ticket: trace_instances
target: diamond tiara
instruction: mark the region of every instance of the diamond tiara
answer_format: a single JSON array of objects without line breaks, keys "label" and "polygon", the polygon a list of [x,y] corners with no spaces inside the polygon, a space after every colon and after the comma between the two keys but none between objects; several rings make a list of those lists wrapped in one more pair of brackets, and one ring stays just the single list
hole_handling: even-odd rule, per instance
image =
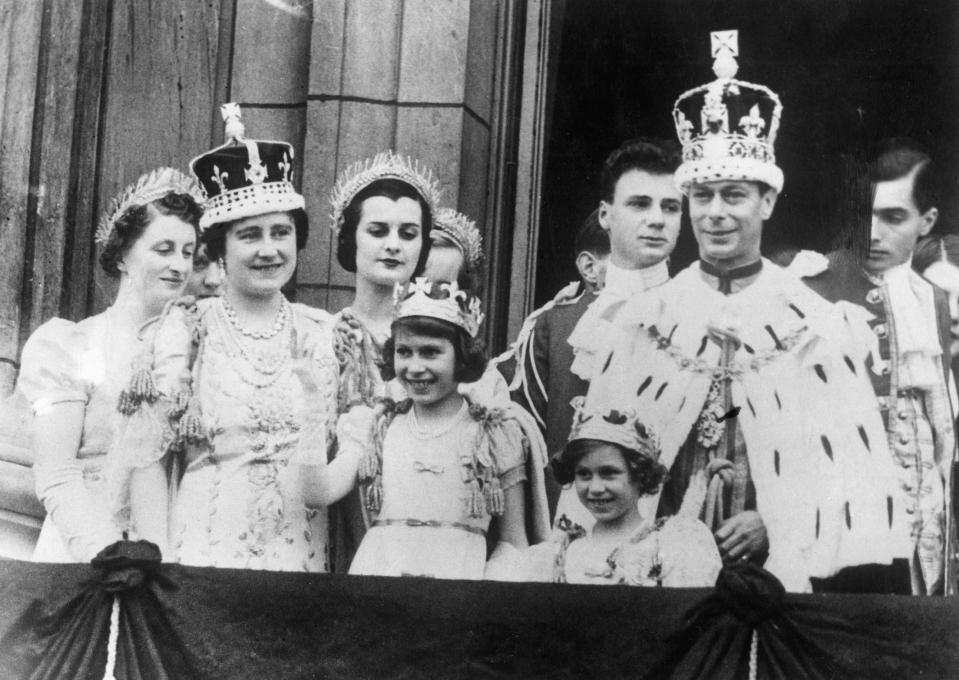
[{"label": "diamond tiara", "polygon": [[463,253],[466,261],[470,267],[474,268],[478,266],[482,260],[483,255],[482,246],[482,237],[474,221],[464,214],[449,208],[441,208],[434,217],[433,226],[436,231],[441,232],[454,242]]},{"label": "diamond tiara", "polygon": [[337,234],[343,223],[344,211],[358,193],[375,181],[382,179],[396,179],[411,185],[426,202],[433,214],[437,213],[441,192],[438,180],[431,170],[411,158],[395,154],[391,149],[377,154],[372,158],[355,163],[342,172],[330,196],[331,211],[330,216],[331,220],[330,227]]},{"label": "diamond tiara", "polygon": [[194,179],[173,168],[161,167],[141,176],[136,182],[126,187],[122,193],[112,200],[109,207],[101,219],[96,230],[94,240],[96,244],[104,245],[109,241],[118,220],[129,207],[146,205],[167,195],[173,193],[190,195],[198,205],[202,205],[204,201],[200,187]]}]

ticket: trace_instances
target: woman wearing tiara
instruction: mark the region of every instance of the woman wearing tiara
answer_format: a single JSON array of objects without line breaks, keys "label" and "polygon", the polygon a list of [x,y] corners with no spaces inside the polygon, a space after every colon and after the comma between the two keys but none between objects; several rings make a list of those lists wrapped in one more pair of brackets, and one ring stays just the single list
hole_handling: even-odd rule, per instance
[{"label": "woman wearing tiara", "polygon": [[190,274],[201,211],[199,189],[193,181],[174,169],[162,168],[144,176],[118,197],[96,231],[96,243],[101,246],[100,265],[108,276],[119,281],[117,297],[107,310],[77,323],[55,317],[35,330],[24,347],[18,388],[31,403],[36,415],[34,433],[36,491],[48,512],[33,556],[37,561],[89,562],[101,549],[123,538],[125,532],[134,537],[150,536],[149,528],[133,522],[126,506],[125,479],[112,446],[119,422],[115,406],[133,371],[132,365],[143,343],[138,332],[143,324],[160,313],[167,302],[181,294]]},{"label": "woman wearing tiara", "polygon": [[423,272],[430,251],[432,226],[439,199],[439,185],[431,172],[409,159],[387,151],[352,166],[341,175],[331,197],[331,226],[336,237],[338,262],[347,271],[355,273],[355,295],[352,303],[338,313],[335,340],[341,371],[339,407],[341,413],[358,404],[372,405],[374,398],[385,396],[386,386],[379,373],[383,345],[389,336],[393,310],[393,291],[396,284],[405,284]]},{"label": "woman wearing tiara", "polygon": [[435,281],[457,282],[460,288],[469,291],[475,295],[480,293],[483,260],[482,237],[474,221],[466,215],[450,208],[440,208],[434,217],[433,229],[431,231],[431,246],[424,274],[426,278]]},{"label": "woman wearing tiara", "polygon": [[[303,198],[290,183],[292,148],[287,143],[247,140],[235,105],[224,106],[228,143],[193,160],[192,167],[208,197],[200,227],[209,258],[220,261],[226,278],[224,295],[171,305],[157,326],[156,340],[146,361],[151,373],[131,388],[131,404],[126,441],[133,466],[156,465],[168,449],[181,449],[180,470],[174,473],[169,525],[170,553],[181,564],[271,570],[320,572],[329,570],[327,512],[305,507],[295,467],[288,464],[308,423],[312,442],[326,450],[326,431],[336,413],[337,364],[332,349],[333,317],[324,312],[288,302],[280,291],[293,275],[299,250],[305,245],[308,225]],[[153,390],[153,404],[143,395]]]}]

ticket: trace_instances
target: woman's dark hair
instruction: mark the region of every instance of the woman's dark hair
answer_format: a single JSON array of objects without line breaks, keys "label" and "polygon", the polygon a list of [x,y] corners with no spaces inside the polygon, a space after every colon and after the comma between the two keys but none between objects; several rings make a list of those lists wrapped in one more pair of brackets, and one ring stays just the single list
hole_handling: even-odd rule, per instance
[{"label": "woman's dark hair", "polygon": [[142,235],[157,214],[177,217],[193,226],[195,232],[199,234],[199,221],[203,210],[189,194],[170,193],[147,204],[130,206],[117,218],[110,236],[99,257],[99,261],[105,273],[112,278],[120,277],[119,264],[132,246]]},{"label": "woman's dark hair", "polygon": [[486,369],[487,361],[481,342],[471,337],[464,329],[449,322],[427,316],[412,316],[398,319],[393,322],[391,336],[386,342],[383,349],[383,364],[381,368],[381,374],[384,380],[391,380],[397,376],[394,369],[395,337],[398,329],[402,329],[413,334],[446,339],[452,344],[455,354],[454,378],[457,382],[468,383],[479,381]]},{"label": "woman's dark hair", "polygon": [[638,452],[615,443],[594,439],[574,439],[568,443],[560,453],[553,457],[550,463],[555,479],[561,484],[569,484],[574,481],[576,467],[580,460],[589,453],[604,446],[612,446],[620,451],[629,471],[631,481],[637,481],[640,495],[651,495],[656,493],[668,475],[667,469],[660,463],[642,455]]},{"label": "woman's dark hair", "polygon": [[[226,235],[239,220],[216,223],[207,228],[202,234],[201,239],[206,248],[207,256],[211,261],[215,261],[224,256],[226,247]],[[309,221],[304,209],[294,209],[286,212],[293,219],[296,235],[296,246],[298,251],[303,249],[306,245],[309,231]]]},{"label": "woman's dark hair", "polygon": [[412,185],[400,180],[388,178],[375,181],[356,194],[343,213],[343,223],[338,233],[336,254],[339,264],[349,272],[356,273],[356,232],[361,216],[363,201],[370,197],[383,196],[393,201],[403,198],[410,198],[418,202],[422,212],[421,226],[422,244],[419,258],[412,277],[420,275],[425,268],[431,245],[430,235],[432,226],[432,213],[428,204]]}]

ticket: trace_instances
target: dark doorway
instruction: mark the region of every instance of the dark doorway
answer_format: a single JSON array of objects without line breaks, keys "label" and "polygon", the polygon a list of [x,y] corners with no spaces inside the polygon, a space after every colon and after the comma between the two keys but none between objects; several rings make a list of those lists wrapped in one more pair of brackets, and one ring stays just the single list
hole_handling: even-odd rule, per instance
[{"label": "dark doorway", "polygon": [[[952,0],[815,0],[785,3],[756,0],[568,0],[565,10],[545,172],[536,295],[537,306],[550,298],[559,287],[576,278],[571,252],[575,230],[598,202],[599,173],[605,156],[622,141],[640,135],[674,137],[670,112],[678,94],[712,80],[709,31],[739,29],[739,79],[767,85],[780,95],[784,108],[776,150],[787,181],[764,237],[764,250],[787,244],[826,251],[842,225],[843,153],[862,157],[877,140],[890,136],[908,135],[928,145],[942,167],[951,204],[959,174],[959,49],[959,4]],[[671,263],[674,272],[696,259],[696,246],[687,221]],[[952,205],[945,205],[938,230],[959,230]]]}]

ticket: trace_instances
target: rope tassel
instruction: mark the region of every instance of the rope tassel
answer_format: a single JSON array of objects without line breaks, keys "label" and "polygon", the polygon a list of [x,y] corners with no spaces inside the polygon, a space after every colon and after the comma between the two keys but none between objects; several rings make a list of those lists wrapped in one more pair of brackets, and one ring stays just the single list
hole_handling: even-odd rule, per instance
[{"label": "rope tassel", "polygon": [[505,510],[505,502],[504,495],[499,478],[494,476],[487,482],[484,488],[484,493],[486,497],[486,505],[490,514],[494,516],[502,516]]},{"label": "rope tassel", "polygon": [[202,419],[199,402],[196,397],[190,397],[185,413],[179,422],[179,433],[181,438],[189,444],[196,445],[203,443],[206,439],[206,435]]},{"label": "rope tassel", "polygon": [[479,481],[475,478],[470,482],[471,491],[468,503],[469,516],[473,518],[478,518],[483,517],[486,510],[486,499],[480,485]]},{"label": "rope tassel", "polygon": [[380,475],[375,478],[368,488],[367,497],[367,509],[374,513],[378,513],[381,509],[383,492],[382,481]]}]

